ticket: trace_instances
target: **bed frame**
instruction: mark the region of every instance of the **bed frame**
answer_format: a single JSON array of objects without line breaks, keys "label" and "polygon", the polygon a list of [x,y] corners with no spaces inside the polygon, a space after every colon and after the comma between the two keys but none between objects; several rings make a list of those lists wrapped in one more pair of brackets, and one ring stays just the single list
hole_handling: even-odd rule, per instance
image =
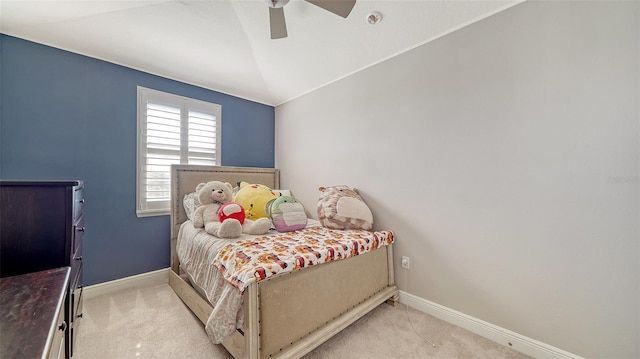
[{"label": "bed frame", "polygon": [[[395,306],[399,297],[397,288],[394,283],[392,246],[388,245],[368,253],[343,260],[330,262],[281,275],[248,285],[243,295],[245,322],[244,332],[238,331],[222,344],[235,359],[280,358],[300,358],[385,301]],[[193,192],[198,183],[217,180],[234,184],[241,180],[251,183],[260,183],[275,189],[279,188],[279,169],[213,166],[173,165],[171,171],[171,267],[169,277],[169,284],[181,299],[204,325],[213,309],[212,305],[191,286],[186,274],[181,275],[179,260],[176,253],[177,236],[180,225],[187,219],[182,202],[184,195]]]}]

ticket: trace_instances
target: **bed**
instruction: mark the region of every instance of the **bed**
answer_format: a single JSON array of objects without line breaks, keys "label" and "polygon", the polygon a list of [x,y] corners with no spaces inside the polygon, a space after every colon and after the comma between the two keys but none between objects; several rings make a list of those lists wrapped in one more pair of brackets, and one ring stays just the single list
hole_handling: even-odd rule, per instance
[{"label": "bed", "polygon": [[[393,274],[392,233],[391,238],[387,245],[376,245],[369,251],[343,259],[330,261],[296,270],[278,273],[262,280],[248,281],[240,288],[229,289],[230,283],[219,284],[234,296],[240,295],[238,318],[241,325],[220,342],[234,358],[300,358],[385,301],[395,306],[399,297]],[[204,273],[190,273],[194,268],[186,268],[190,257],[185,257],[185,243],[186,229],[191,230],[183,202],[185,195],[193,192],[197,184],[214,180],[235,184],[241,181],[263,184],[275,189],[279,188],[279,169],[240,167],[180,165],[173,165],[171,171],[171,266],[169,276],[169,284],[181,299],[205,326],[210,337],[209,328],[217,306],[209,303],[207,289],[200,286]],[[323,229],[317,228],[308,230],[318,232]],[[204,234],[191,234],[194,238]],[[179,253],[186,263],[181,263]]]}]

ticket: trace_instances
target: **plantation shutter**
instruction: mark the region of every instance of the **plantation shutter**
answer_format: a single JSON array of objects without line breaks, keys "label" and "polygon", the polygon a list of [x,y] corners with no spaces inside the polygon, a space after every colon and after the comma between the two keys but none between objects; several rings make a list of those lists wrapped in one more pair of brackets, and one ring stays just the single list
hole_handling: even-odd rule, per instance
[{"label": "plantation shutter", "polygon": [[188,150],[187,161],[189,164],[204,165],[216,165],[217,131],[217,125],[216,116],[212,114],[195,111],[189,111],[188,120]]},{"label": "plantation shutter", "polygon": [[218,105],[139,87],[138,92],[138,142],[138,171],[137,212],[138,216],[169,214],[170,198],[170,169],[172,164],[216,165],[220,150],[219,139],[220,109]]}]

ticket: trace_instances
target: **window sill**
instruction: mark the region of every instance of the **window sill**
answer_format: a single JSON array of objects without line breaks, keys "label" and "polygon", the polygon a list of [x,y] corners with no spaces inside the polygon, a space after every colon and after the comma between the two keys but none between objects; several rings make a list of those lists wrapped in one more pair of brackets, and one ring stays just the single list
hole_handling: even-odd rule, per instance
[{"label": "window sill", "polygon": [[159,216],[170,215],[170,211],[167,209],[164,209],[160,210],[137,210],[136,213],[137,217],[140,218],[146,217]]}]

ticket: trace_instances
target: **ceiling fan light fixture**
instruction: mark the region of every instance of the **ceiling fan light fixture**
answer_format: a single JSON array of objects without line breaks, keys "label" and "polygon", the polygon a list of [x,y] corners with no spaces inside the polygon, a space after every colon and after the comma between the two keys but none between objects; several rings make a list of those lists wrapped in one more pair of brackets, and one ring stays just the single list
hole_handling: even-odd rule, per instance
[{"label": "ceiling fan light fixture", "polygon": [[374,11],[367,16],[367,22],[372,25],[374,25],[378,23],[382,20],[382,14],[376,11]]},{"label": "ceiling fan light fixture", "polygon": [[286,5],[287,5],[290,0],[264,0],[268,5],[269,7],[274,8],[281,8]]}]

